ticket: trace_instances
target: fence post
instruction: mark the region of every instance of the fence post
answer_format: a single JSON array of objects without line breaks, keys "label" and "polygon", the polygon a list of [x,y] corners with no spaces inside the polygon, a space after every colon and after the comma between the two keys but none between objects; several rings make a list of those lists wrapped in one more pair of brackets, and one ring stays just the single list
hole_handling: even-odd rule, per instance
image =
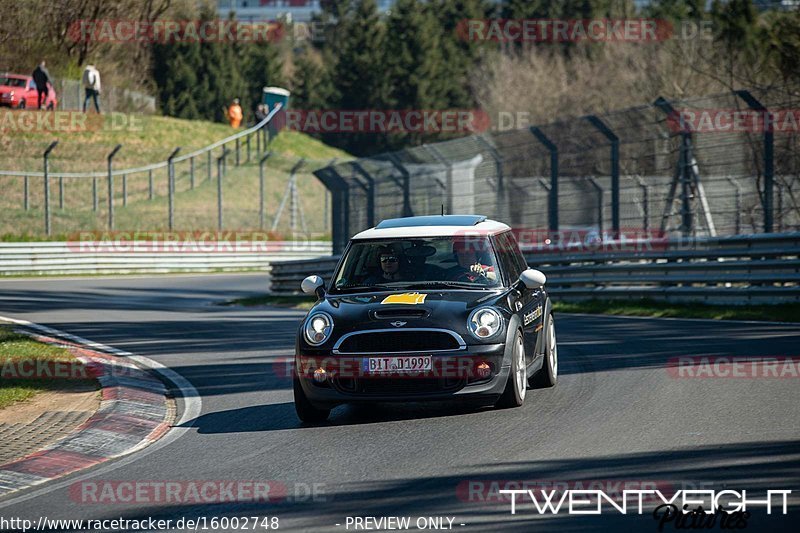
[{"label": "fence post", "polygon": [[531,127],[530,131],[537,139],[550,153],[550,165],[551,177],[549,195],[549,230],[556,233],[559,229],[559,214],[558,209],[559,205],[558,192],[558,182],[559,168],[558,147],[537,127]]},{"label": "fence post", "polygon": [[768,109],[749,92],[745,90],[734,91],[738,97],[742,98],[750,108],[761,113],[764,118],[767,125],[764,131],[763,141],[764,147],[764,197],[763,201],[764,215],[764,233],[773,233],[774,215],[773,211],[774,205],[774,134],[772,122],[768,118]]},{"label": "fence post", "polygon": [[441,164],[445,166],[446,170],[446,174],[445,187],[446,191],[445,202],[446,200],[445,208],[447,214],[452,214],[453,210],[452,200],[453,198],[453,166],[451,162],[444,158],[438,149],[433,145],[423,144],[423,148],[427,151]]},{"label": "fence post", "polygon": [[402,184],[398,183],[402,187],[403,197],[403,217],[414,217],[410,199],[410,175],[406,168],[402,164],[399,160],[396,153],[392,153],[387,156],[389,160],[401,174],[403,178]]},{"label": "fence post", "polygon": [[344,249],[350,236],[349,219],[349,187],[348,183],[338,172],[334,166],[327,166],[312,172],[331,194],[331,216],[332,246],[333,254],[341,253]]},{"label": "fence post", "polygon": [[23,184],[24,192],[24,210],[29,210],[29,178],[28,176],[24,176]]},{"label": "fence post", "polygon": [[108,228],[111,232],[114,228],[114,216],[113,193],[113,176],[112,172],[113,164],[113,158],[122,147],[122,145],[118,144],[107,157],[108,204]]},{"label": "fence post", "polygon": [[370,174],[365,170],[361,164],[357,162],[352,162],[352,168],[366,179],[368,185],[366,187],[362,186],[362,187],[367,195],[367,221],[368,227],[373,227],[375,224],[375,189],[374,180]]},{"label": "fence post", "polygon": [[474,137],[479,143],[483,145],[495,161],[495,166],[498,183],[498,188],[501,192],[503,189],[503,159],[498,150],[485,139],[483,135],[478,135]]},{"label": "fence post", "polygon": [[97,213],[99,205],[98,199],[97,180],[97,179],[98,178],[92,178],[92,189],[93,211]]},{"label": "fence post", "polygon": [[246,162],[249,163],[251,158],[251,140],[252,134],[248,134],[246,140]]},{"label": "fence post", "polygon": [[603,201],[604,189],[602,188],[594,177],[589,177],[588,179],[598,193],[598,199],[597,203],[598,213],[598,231],[602,240],[603,237],[602,233],[603,231]]},{"label": "fence post", "polygon": [[736,180],[730,177],[726,177],[727,181],[733,185],[735,189],[735,208],[736,214],[735,229],[736,235],[740,234],[741,224],[741,188]]},{"label": "fence post", "polygon": [[674,108],[669,101],[659,96],[653,104],[668,116],[668,120],[677,120],[680,128],[681,141],[678,164],[667,197],[664,211],[660,228],[662,232],[666,229],[668,220],[670,216],[677,186],[680,182],[682,191],[681,214],[681,232],[684,237],[689,237],[694,233],[693,224],[694,217],[692,211],[691,178],[689,174],[693,172],[691,167],[693,163],[692,150],[692,135],[690,130],[684,123],[683,118]]},{"label": "fence post", "polygon": [[590,115],[585,118],[610,141],[611,147],[610,157],[611,171],[611,188],[612,232],[614,237],[620,236],[620,194],[619,171],[619,138],[601,119],[594,115]]},{"label": "fence post", "polygon": [[173,160],[181,149],[182,148],[178,147],[169,155],[167,163],[168,163],[168,227],[171,232],[174,226],[174,198],[175,188],[174,165]]},{"label": "fence post", "polygon": [[634,176],[634,178],[638,183],[642,190],[643,198],[643,229],[646,234],[649,229],[649,189],[647,185],[644,181],[640,176]]},{"label": "fence post", "polygon": [[148,172],[148,186],[149,184],[148,194],[149,200],[152,200],[154,196],[153,177],[153,172],[151,168]]},{"label": "fence post", "polygon": [[212,154],[210,148],[207,152],[207,181],[211,182],[212,176]]},{"label": "fence post", "polygon": [[224,171],[223,167],[225,158],[229,151],[227,147],[223,147],[223,152],[217,160],[217,194],[218,226],[218,230],[223,230],[223,194],[222,183]]},{"label": "fence post", "polygon": [[194,156],[193,156],[189,158],[190,168],[190,188],[193,189],[195,188],[195,173]]},{"label": "fence post", "polygon": [[267,160],[271,155],[271,151],[269,151],[259,160],[259,228],[264,231],[265,225],[265,185],[264,166]]},{"label": "fence post", "polygon": [[45,225],[46,235],[51,235],[51,217],[50,210],[49,187],[49,153],[58,145],[58,141],[53,141],[44,152],[43,158],[44,188],[45,219]]},{"label": "fence post", "polygon": [[236,166],[240,166],[240,139],[238,136],[235,140],[235,164]]}]

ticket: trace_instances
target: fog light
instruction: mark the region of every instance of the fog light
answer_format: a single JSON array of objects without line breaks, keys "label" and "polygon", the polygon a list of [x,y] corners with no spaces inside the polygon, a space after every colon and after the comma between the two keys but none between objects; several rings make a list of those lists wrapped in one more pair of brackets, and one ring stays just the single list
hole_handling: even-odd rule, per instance
[{"label": "fog light", "polygon": [[487,362],[483,362],[478,364],[476,368],[476,375],[480,378],[488,378],[491,374],[491,367]]},{"label": "fog light", "polygon": [[327,379],[327,374],[326,370],[322,368],[319,368],[314,371],[313,376],[314,381],[318,383],[322,383],[326,381]]}]

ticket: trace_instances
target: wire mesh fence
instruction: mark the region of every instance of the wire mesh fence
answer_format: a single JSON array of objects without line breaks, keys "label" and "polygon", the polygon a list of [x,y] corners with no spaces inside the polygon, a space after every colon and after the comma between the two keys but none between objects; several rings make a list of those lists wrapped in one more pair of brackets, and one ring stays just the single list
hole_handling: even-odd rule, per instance
[{"label": "wire mesh fence", "polygon": [[799,95],[783,88],[735,92],[682,100],[659,99],[652,104],[591,116],[573,118],[518,130],[487,133],[336,164],[315,173],[332,193],[334,250],[341,250],[349,236],[386,218],[446,213],[482,213],[509,223],[512,227],[547,232],[571,230],[617,235],[630,232],[665,236],[698,237],[800,230],[800,162]]},{"label": "wire mesh fence", "polygon": [[191,153],[183,153],[177,148],[167,160],[134,168],[121,168],[113,162],[118,150],[110,151],[104,160],[96,161],[95,172],[54,172],[50,161],[58,161],[57,143],[44,158],[43,171],[0,171],[0,210],[0,234],[12,236],[59,236],[72,237],[81,232],[160,232],[235,231],[271,233],[270,237],[315,238],[329,232],[328,193],[312,172],[331,164],[333,160],[314,160],[285,156],[271,151],[269,125],[275,112],[255,126]]}]

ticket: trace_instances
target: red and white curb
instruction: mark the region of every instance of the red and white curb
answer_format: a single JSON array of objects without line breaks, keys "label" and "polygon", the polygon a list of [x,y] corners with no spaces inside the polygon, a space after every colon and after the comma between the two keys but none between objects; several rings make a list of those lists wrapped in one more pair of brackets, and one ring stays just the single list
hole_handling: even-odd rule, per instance
[{"label": "red and white curb", "polygon": [[175,412],[168,401],[167,389],[161,379],[121,355],[133,355],[30,322],[0,317],[4,320],[24,327],[37,340],[63,346],[92,371],[102,388],[100,408],[84,423],[71,433],[48,447],[0,466],[0,496],[49,481],[142,449],[165,435],[175,419]]}]

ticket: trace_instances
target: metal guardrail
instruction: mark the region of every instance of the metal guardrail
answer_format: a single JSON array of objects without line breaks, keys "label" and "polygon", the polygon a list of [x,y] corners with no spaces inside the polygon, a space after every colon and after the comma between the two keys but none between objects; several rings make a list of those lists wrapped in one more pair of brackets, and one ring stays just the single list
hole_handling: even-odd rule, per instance
[{"label": "metal guardrail", "polygon": [[[549,291],[556,297],[566,300],[625,298],[649,298],[658,300],[740,304],[747,303],[783,303],[800,301],[800,233],[786,233],[684,241],[680,240],[656,243],[648,249],[601,252],[569,250],[528,251],[525,255],[530,265],[543,271],[547,275]],[[329,280],[338,261],[338,256],[287,262],[272,267],[271,291],[276,294],[297,294],[303,277],[311,274],[318,274]]]},{"label": "metal guardrail", "polygon": [[268,270],[283,261],[303,260],[331,254],[331,243],[324,241],[268,241],[256,242],[232,243],[229,251],[224,243],[211,250],[195,243],[170,242],[166,243],[139,242],[136,247],[132,244],[128,247],[107,245],[103,243],[57,242],[27,243],[0,243],[0,276],[21,275],[99,274],[132,273],[205,272],[211,271]]}]

